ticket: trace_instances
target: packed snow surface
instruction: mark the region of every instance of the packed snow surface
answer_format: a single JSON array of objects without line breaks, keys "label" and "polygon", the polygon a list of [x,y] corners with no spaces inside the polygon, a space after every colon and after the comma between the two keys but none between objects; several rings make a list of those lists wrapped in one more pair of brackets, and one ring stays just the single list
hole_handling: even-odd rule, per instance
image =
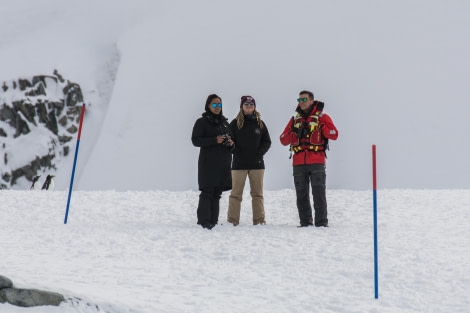
[{"label": "packed snow surface", "polygon": [[0,313],[67,313],[78,312],[82,313],[229,312],[313,312],[334,313],[394,312],[470,312],[470,235],[469,218],[470,192],[466,190],[419,190],[391,189],[378,191],[379,299],[374,299],[373,211],[372,191],[328,190],[330,228],[299,228],[294,189],[265,191],[266,225],[253,227],[249,191],[245,190],[240,226],[234,227],[226,222],[228,192],[223,194],[219,224],[211,231],[202,229],[196,222],[197,191],[151,191],[147,192],[75,191],[72,196],[67,225],[64,220],[68,192],[64,191],[0,191],[0,240],[2,244],[0,275],[9,277],[18,288],[36,288],[63,293],[68,300],[57,307],[22,308],[0,303]]}]

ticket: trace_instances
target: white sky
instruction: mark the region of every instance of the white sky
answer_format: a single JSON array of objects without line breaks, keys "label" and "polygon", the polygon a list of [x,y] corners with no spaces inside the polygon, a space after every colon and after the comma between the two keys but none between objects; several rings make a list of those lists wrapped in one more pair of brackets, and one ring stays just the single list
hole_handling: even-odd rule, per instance
[{"label": "white sky", "polygon": [[[319,100],[323,100],[339,131],[339,141],[331,142],[327,166],[329,187],[343,189],[371,189],[371,144],[377,144],[379,188],[470,188],[470,168],[466,165],[470,155],[465,136],[468,132],[466,96],[468,87],[470,44],[467,33],[470,28],[470,3],[466,1],[396,1],[392,2],[356,1],[332,1],[321,3],[306,0],[288,1],[167,1],[163,2],[145,1],[73,1],[65,4],[57,0],[43,0],[32,3],[24,1],[2,1],[1,8],[7,17],[1,20],[0,79],[7,80],[19,77],[51,73],[56,68],[67,78],[82,85],[87,100],[92,104],[87,112],[80,149],[76,188],[88,190],[101,189],[132,190],[180,190],[197,189],[197,163],[198,149],[192,146],[190,139],[193,123],[202,113],[206,95],[215,92],[223,98],[224,113],[230,120],[237,114],[240,96],[250,93],[257,101],[257,106],[271,134],[273,144],[265,159],[266,166],[265,187],[271,189],[292,188],[291,167],[288,149],[280,145],[278,138],[293,112],[298,92],[303,89],[311,89]],[[58,169],[57,188],[68,188],[71,164]]]}]

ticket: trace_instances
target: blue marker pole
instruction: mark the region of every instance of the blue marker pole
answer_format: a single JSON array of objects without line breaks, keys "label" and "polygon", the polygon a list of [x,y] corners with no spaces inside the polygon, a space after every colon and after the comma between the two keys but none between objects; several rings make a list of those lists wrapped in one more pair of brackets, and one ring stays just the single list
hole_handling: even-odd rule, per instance
[{"label": "blue marker pole", "polygon": [[79,126],[78,135],[76,145],[75,153],[72,172],[70,185],[69,190],[67,203],[65,216],[64,223],[65,224],[67,224],[69,210],[71,197],[72,192],[76,165],[77,160],[80,141],[82,127],[85,109],[85,103],[83,103],[81,111]]},{"label": "blue marker pole", "polygon": [[378,299],[378,247],[377,236],[378,238],[377,229],[377,190],[376,167],[376,146],[375,143],[372,147],[372,156],[373,178],[373,205],[374,239],[374,265],[375,295],[375,299]]}]

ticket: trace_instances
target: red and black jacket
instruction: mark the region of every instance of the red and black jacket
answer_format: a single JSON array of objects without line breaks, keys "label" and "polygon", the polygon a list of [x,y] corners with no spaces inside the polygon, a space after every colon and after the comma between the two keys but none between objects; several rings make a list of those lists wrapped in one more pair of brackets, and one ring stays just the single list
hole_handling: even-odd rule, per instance
[{"label": "red and black jacket", "polygon": [[290,144],[291,150],[294,154],[293,161],[293,166],[307,164],[325,164],[326,153],[325,152],[328,140],[336,140],[338,136],[338,131],[331,118],[326,114],[322,112],[324,103],[319,101],[315,101],[310,111],[306,113],[301,110],[299,105],[296,110],[297,112],[296,116],[291,118],[280,137],[281,144],[286,146]]}]

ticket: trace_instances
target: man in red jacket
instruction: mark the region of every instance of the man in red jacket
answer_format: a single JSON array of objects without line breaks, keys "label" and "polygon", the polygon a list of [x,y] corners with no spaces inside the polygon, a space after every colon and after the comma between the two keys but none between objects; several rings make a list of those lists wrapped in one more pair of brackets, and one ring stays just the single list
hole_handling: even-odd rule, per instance
[{"label": "man in red jacket", "polygon": [[[326,114],[322,112],[324,103],[319,101],[314,100],[314,96],[312,92],[303,90],[299,93],[298,104],[296,110],[297,114],[289,122],[280,137],[281,143],[286,146],[289,145],[291,150],[294,154],[293,161],[293,170],[294,182],[296,191],[297,203],[301,227],[315,226],[320,227],[328,227],[326,192],[326,183],[325,162],[326,156],[325,151],[328,146],[328,140],[336,140],[338,136],[338,131],[331,118]],[[309,184],[312,188],[312,191],[315,215],[314,221],[312,218],[312,209],[309,196]]]}]

